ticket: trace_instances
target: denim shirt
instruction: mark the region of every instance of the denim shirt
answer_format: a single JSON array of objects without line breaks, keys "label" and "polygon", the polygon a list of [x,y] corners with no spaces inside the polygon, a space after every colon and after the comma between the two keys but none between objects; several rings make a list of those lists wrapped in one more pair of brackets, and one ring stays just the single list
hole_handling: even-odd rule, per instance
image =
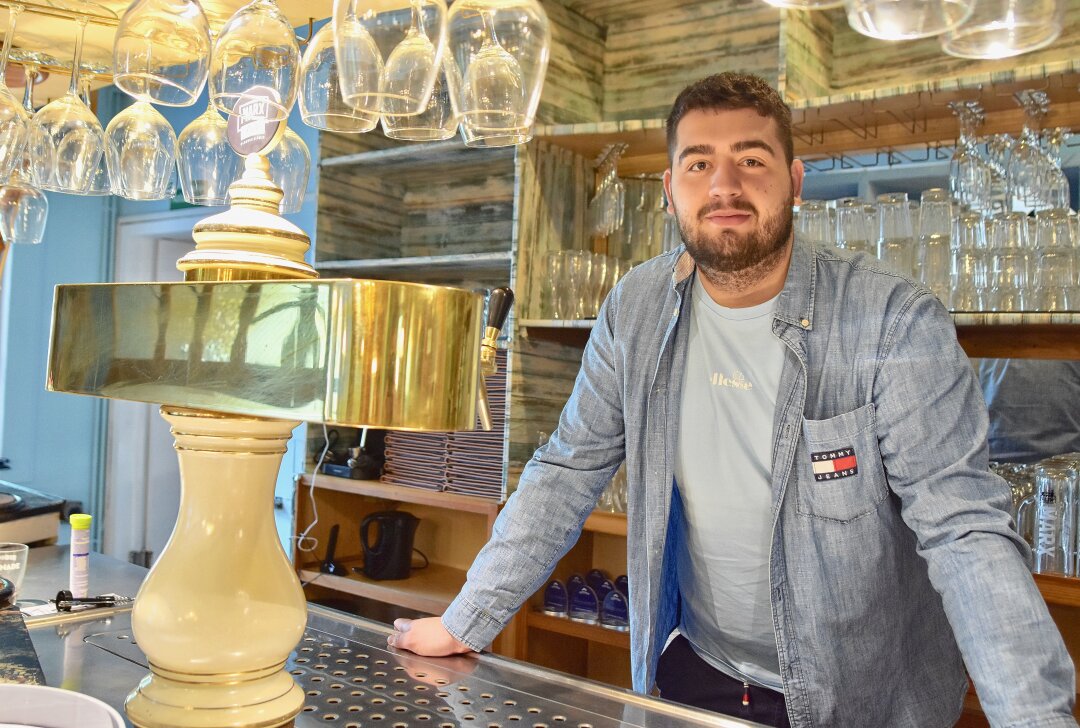
[{"label": "denim shirt", "polygon": [[[786,346],[773,427],[773,522],[770,559],[771,608],[789,717],[793,726],[949,726],[958,719],[966,686],[965,663],[994,726],[1073,726],[1074,667],[1028,570],[1029,550],[1011,529],[1006,484],[988,471],[986,410],[974,376],[946,310],[929,291],[863,257],[816,249],[796,240],[785,284],[774,313],[773,332]],[[548,444],[533,456],[442,622],[453,636],[477,650],[490,643],[577,540],[584,521],[620,463],[626,458],[632,673],[635,691],[652,690],[659,653],[678,622],[680,597],[674,563],[684,515],[673,480],[687,325],[694,262],[682,248],[634,268],[617,285],[599,313],[570,399]],[[818,481],[812,457],[852,453],[857,472]]]}]

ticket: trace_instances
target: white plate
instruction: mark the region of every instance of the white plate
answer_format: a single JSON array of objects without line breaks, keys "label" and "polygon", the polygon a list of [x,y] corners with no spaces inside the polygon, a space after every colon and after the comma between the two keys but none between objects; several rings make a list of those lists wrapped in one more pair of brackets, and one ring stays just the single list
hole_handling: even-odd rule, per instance
[{"label": "white plate", "polygon": [[0,728],[11,726],[19,728],[103,728],[124,728],[125,724],[118,712],[98,699],[77,692],[44,686],[13,684],[0,684]]}]

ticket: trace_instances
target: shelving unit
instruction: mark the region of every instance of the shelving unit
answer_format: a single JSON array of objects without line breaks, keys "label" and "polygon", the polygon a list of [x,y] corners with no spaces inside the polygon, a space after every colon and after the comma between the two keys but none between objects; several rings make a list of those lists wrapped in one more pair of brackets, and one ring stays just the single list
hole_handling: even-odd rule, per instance
[{"label": "shelving unit", "polygon": [[[623,176],[662,172],[668,164],[664,118],[677,91],[706,74],[732,69],[755,72],[776,83],[793,108],[797,155],[841,166],[858,153],[938,157],[956,138],[956,124],[945,104],[954,99],[980,100],[989,113],[982,133],[1019,130],[1021,115],[1010,94],[1021,88],[1041,86],[1052,100],[1048,125],[1080,128],[1080,62],[1073,60],[1080,45],[1080,0],[1071,3],[1065,36],[1053,46],[1025,57],[1021,62],[962,62],[941,58],[936,41],[893,44],[870,42],[848,31],[842,12],[780,12],[761,3],[691,0],[670,7],[630,0],[543,0],[552,24],[553,48],[533,144],[514,150],[468,150],[456,141],[404,146],[375,135],[323,135],[316,267],[325,274],[400,278],[473,287],[511,282],[518,296],[511,340],[507,480],[509,490],[535,447],[538,431],[550,432],[572,387],[593,322],[539,320],[546,252],[597,246],[586,234],[585,213],[594,178],[590,164],[607,144],[626,143],[630,148],[618,166]],[[424,510],[422,519],[456,538],[442,545],[430,587],[418,576],[397,584],[318,577],[340,592],[440,611],[464,579],[463,571],[489,534],[498,504],[472,504],[452,495],[319,476],[316,489],[322,515],[357,520],[372,509],[390,506]],[[628,636],[542,615],[535,596],[496,647],[507,654],[623,686],[629,682]],[[961,345],[973,356],[1080,357],[1080,314],[964,314],[953,315]],[[626,570],[626,517],[594,512],[586,522],[582,537],[555,569],[556,579],[598,566],[615,575]],[[1080,605],[1073,580],[1036,578],[1055,616]],[[1065,639],[1080,646],[1080,627]]]},{"label": "shelving unit", "polygon": [[[317,563],[301,566],[297,572],[302,583],[309,584],[315,583],[340,592],[394,604],[401,607],[431,614],[440,614],[446,609],[466,581],[466,571],[433,563],[423,569],[418,570],[406,580],[394,581],[375,581],[353,572],[346,577],[321,573]],[[349,559],[342,562],[349,569],[362,565],[362,559]]]}]

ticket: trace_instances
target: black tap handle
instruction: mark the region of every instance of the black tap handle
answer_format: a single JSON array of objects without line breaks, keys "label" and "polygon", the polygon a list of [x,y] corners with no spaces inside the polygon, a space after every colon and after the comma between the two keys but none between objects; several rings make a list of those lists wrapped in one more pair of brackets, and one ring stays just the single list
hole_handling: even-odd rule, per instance
[{"label": "black tap handle", "polygon": [[501,330],[505,324],[514,301],[514,292],[508,287],[499,287],[491,290],[489,295],[487,327]]}]

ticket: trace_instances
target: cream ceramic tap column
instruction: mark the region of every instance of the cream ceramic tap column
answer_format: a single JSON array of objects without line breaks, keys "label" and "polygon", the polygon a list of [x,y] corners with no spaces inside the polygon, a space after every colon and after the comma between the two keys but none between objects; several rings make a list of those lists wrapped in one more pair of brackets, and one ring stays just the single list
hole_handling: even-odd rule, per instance
[{"label": "cream ceramic tap column", "polygon": [[290,433],[299,422],[257,419],[163,406],[161,414],[171,425],[179,456],[182,488],[179,516],[170,541],[140,589],[131,615],[135,640],[148,659],[152,672],[127,699],[127,716],[139,728],[289,726],[303,706],[304,693],[283,668],[288,656],[302,636],[306,621],[306,603],[300,584],[279,542],[272,507],[275,481]]}]

